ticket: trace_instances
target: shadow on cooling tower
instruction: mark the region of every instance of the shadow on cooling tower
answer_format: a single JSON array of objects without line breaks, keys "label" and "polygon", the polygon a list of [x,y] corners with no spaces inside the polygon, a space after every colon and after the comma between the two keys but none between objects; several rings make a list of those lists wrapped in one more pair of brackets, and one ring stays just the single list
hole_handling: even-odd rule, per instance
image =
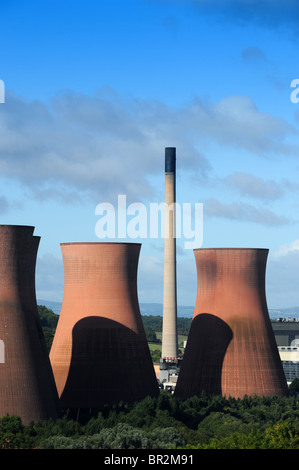
[{"label": "shadow on cooling tower", "polygon": [[214,394],[221,395],[221,381],[223,361],[229,344],[233,337],[232,329],[222,320],[213,314],[203,313],[198,315],[192,320],[186,348],[177,383],[175,390],[175,396],[184,399],[195,395],[199,395],[203,392],[214,395]]},{"label": "shadow on cooling tower", "polygon": [[144,398],[148,395],[156,395],[156,389],[153,389],[152,364],[147,344],[140,336],[127,327],[115,321],[102,317],[91,316],[78,321],[75,325],[72,332],[73,340],[72,356],[66,385],[60,398],[61,406],[69,408],[100,408],[106,404],[116,404],[122,401],[130,403]]}]

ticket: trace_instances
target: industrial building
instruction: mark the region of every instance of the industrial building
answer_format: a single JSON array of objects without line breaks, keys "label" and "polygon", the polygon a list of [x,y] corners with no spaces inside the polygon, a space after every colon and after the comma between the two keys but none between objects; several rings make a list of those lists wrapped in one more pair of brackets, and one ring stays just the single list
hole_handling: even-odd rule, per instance
[{"label": "industrial building", "polygon": [[278,348],[279,354],[281,359],[284,372],[288,384],[291,384],[294,379],[299,377],[299,346],[282,346]]},{"label": "industrial building", "polygon": [[283,368],[288,385],[296,378],[299,378],[299,318],[286,317],[288,318],[277,318],[271,322]]},{"label": "industrial building", "polygon": [[34,226],[0,225],[0,232],[0,416],[16,414],[21,417],[23,423],[27,424],[31,421],[42,421],[51,418],[56,419],[59,414],[59,402],[39,316],[37,307],[35,289],[35,273],[36,259],[40,238],[33,235]]},{"label": "industrial building", "polygon": [[121,401],[132,402],[143,399],[148,395],[157,396],[159,391],[140,313],[137,292],[137,269],[141,245],[136,243],[65,243],[61,244],[65,277],[63,303],[55,335],[50,353],[51,362],[62,409],[97,409],[106,404],[114,404]]},{"label": "industrial building", "polygon": [[218,394],[240,398],[246,395],[273,395],[284,396],[289,393],[268,312],[265,293],[265,272],[268,249],[236,248],[194,249],[197,271],[197,294],[195,308],[183,361],[174,394],[180,398],[186,398],[204,391],[209,394]]},{"label": "industrial building", "polygon": [[[24,424],[58,417],[61,410],[91,410],[122,401],[132,403],[148,396],[158,396],[159,389],[147,342],[139,307],[137,291],[137,274],[141,243],[61,243],[64,268],[64,296],[58,323],[49,357],[38,313],[35,289],[35,266],[40,237],[34,236],[34,226],[1,225],[0,230],[0,415],[15,414],[20,416]],[[176,193],[176,149],[168,146],[165,150],[165,203],[170,210],[165,211],[163,324],[162,329],[162,355],[159,367],[159,378],[166,388],[173,391],[177,397],[184,399],[203,392],[241,398],[245,395],[273,395],[284,396],[288,394],[287,384],[299,375],[299,322],[277,320],[270,322],[265,293],[265,274],[268,250],[251,248],[211,248],[194,250],[197,273],[197,293],[194,313],[183,360],[178,354],[177,323],[177,292],[175,215]]]},{"label": "industrial building", "polygon": [[277,345],[280,346],[290,346],[294,342],[299,342],[299,317],[298,319],[290,317],[288,318],[277,318],[272,320],[271,322],[275,337]]}]

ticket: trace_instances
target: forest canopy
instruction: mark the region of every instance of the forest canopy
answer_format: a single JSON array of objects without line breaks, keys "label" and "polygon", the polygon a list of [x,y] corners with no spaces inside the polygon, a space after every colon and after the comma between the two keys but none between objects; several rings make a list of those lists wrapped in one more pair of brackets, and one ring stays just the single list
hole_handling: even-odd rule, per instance
[{"label": "forest canopy", "polygon": [[25,427],[18,416],[5,416],[0,419],[0,448],[20,448],[67,449],[167,449],[171,448],[204,449],[299,449],[299,402],[297,397],[246,397],[242,399],[226,398],[219,396],[210,396],[193,397],[186,400],[179,400],[163,389],[158,398],[147,397],[143,400],[132,405],[122,403],[112,406],[106,406],[91,415],[89,411],[80,413],[79,417],[74,418],[63,416],[56,421],[50,420],[43,423],[31,423]]}]

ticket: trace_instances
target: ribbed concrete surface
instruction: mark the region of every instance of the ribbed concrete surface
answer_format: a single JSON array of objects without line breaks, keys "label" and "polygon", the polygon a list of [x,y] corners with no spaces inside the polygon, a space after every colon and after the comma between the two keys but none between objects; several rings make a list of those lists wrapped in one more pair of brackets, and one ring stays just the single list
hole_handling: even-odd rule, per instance
[{"label": "ribbed concrete surface", "polygon": [[197,271],[197,295],[195,309],[182,365],[175,393],[179,397],[198,395],[204,390],[208,393],[242,398],[245,394],[264,396],[276,395],[281,396],[287,395],[288,390],[268,312],[265,293],[265,274],[268,249],[228,249],[194,249]]},{"label": "ribbed concrete surface", "polygon": [[155,396],[159,392],[147,343],[139,307],[137,293],[137,271],[140,249],[140,244],[128,243],[67,243],[61,244],[64,266],[65,278],[63,304],[50,355],[52,366],[62,408],[97,408],[106,403],[117,403],[122,400],[129,402],[141,399],[148,395]]},{"label": "ribbed concrete surface", "polygon": [[58,414],[58,397],[55,385],[37,308],[35,289],[35,271],[36,259],[40,238],[33,236],[34,227],[2,225],[0,229],[0,337],[2,350],[0,368],[0,416],[16,414],[21,417],[23,423],[51,418],[56,419]]}]

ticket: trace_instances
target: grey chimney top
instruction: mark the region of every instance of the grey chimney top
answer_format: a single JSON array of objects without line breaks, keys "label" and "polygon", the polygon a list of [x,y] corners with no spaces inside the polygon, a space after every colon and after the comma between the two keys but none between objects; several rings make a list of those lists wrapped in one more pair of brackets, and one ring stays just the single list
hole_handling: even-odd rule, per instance
[{"label": "grey chimney top", "polygon": [[165,173],[175,173],[176,167],[176,148],[174,147],[166,147],[165,150]]}]

